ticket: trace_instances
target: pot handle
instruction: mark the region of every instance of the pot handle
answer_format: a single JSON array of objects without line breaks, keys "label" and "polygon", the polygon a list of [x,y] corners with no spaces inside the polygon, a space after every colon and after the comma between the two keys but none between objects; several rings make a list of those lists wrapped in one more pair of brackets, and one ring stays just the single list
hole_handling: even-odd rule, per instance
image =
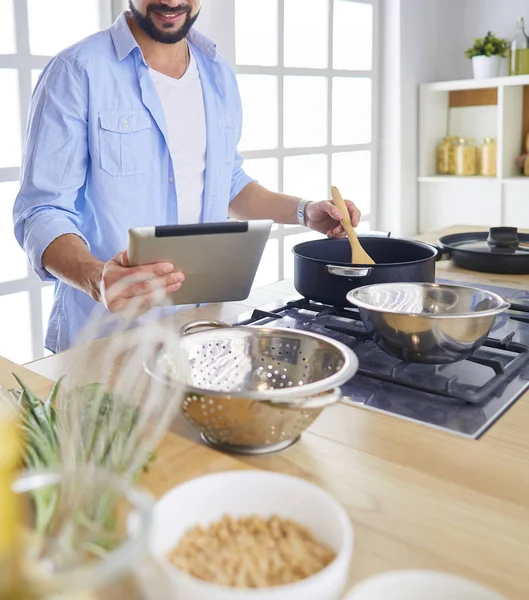
[{"label": "pot handle", "polygon": [[451,251],[447,248],[443,246],[439,241],[437,244],[427,244],[429,245],[436,250],[437,250],[436,261],[437,262],[443,261],[447,261],[451,259]]},{"label": "pot handle", "polygon": [[358,235],[359,237],[366,236],[371,237],[375,237],[390,238],[391,236],[391,232],[389,231],[381,231],[375,230],[371,231],[371,230],[364,233],[359,233]]},{"label": "pot handle", "polygon": [[228,324],[220,321],[208,320],[204,320],[200,321],[194,321],[182,326],[179,332],[182,337],[193,333],[199,330],[206,329],[213,329],[228,328],[231,326]]},{"label": "pot handle", "polygon": [[373,271],[373,267],[347,267],[331,265],[326,265],[326,270],[328,274],[335,276],[351,278],[352,277],[358,278],[370,276]]}]

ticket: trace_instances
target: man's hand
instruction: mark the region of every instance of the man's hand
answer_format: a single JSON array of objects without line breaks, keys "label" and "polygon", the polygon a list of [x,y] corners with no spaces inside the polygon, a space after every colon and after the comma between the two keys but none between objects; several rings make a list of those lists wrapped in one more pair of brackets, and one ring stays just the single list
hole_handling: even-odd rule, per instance
[{"label": "man's hand", "polygon": [[[311,202],[306,205],[306,223],[308,227],[323,234],[325,234],[330,238],[342,238],[346,236],[344,229],[340,222],[342,218],[340,210],[334,205],[332,201],[322,201],[318,202]],[[360,220],[361,214],[359,210],[352,201],[344,200],[349,212],[353,227],[357,226]]]},{"label": "man's hand", "polygon": [[180,289],[185,279],[184,273],[175,272],[172,263],[159,263],[134,267],[129,266],[127,250],[119,253],[112,259],[103,265],[95,299],[103,303],[110,312],[119,312],[125,310],[129,305],[133,306],[135,311],[145,312],[174,292]]},{"label": "man's hand", "polygon": [[130,268],[127,252],[121,252],[111,260],[105,263],[94,257],[80,237],[74,234],[66,234],[54,240],[43,253],[42,262],[45,269],[55,277],[61,279],[71,286],[84,292],[98,302],[103,303],[112,313],[131,308],[137,315],[147,311],[155,305],[163,302],[168,295],[180,289],[185,279],[184,274],[175,272],[172,263],[161,263]]}]

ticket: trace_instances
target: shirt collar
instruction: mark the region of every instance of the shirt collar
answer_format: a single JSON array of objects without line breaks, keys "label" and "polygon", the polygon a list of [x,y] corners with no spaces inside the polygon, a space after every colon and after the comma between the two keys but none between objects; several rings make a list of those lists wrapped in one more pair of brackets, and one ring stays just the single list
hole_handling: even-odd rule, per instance
[{"label": "shirt collar", "polygon": [[[125,10],[119,16],[110,28],[111,35],[119,61],[121,61],[129,55],[135,48],[140,48],[128,25]],[[188,41],[204,53],[210,58],[216,61],[218,56],[216,44],[198,31],[192,28],[187,37]]]}]

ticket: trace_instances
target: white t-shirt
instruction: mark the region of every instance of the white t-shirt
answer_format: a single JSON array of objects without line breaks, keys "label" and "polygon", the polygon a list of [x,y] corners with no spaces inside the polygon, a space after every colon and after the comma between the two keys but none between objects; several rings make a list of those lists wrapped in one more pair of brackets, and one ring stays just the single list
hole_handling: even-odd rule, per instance
[{"label": "white t-shirt", "polygon": [[190,50],[190,64],[183,76],[178,80],[151,69],[149,71],[158,93],[164,110],[168,134],[169,148],[173,164],[178,203],[178,214],[179,224],[195,224],[200,222],[202,213],[206,158],[206,119],[202,87],[195,57]]}]

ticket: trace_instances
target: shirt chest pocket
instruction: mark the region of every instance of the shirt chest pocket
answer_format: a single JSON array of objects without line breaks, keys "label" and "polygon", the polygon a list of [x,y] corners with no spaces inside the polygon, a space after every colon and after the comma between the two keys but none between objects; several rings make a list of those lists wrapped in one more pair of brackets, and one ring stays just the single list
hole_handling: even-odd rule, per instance
[{"label": "shirt chest pocket", "polygon": [[152,143],[152,121],[149,113],[145,112],[125,113],[109,112],[100,114],[100,125],[99,132],[101,168],[110,175],[114,177],[141,175],[147,171],[151,155]]}]

